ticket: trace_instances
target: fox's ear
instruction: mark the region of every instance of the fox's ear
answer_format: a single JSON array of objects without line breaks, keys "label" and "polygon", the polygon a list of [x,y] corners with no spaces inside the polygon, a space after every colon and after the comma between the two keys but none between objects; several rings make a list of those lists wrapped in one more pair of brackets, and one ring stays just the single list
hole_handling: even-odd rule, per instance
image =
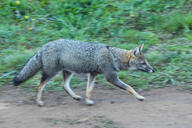
[{"label": "fox's ear", "polygon": [[133,54],[131,55],[136,56],[140,55],[139,47],[136,47],[133,51]]},{"label": "fox's ear", "polygon": [[142,55],[142,50],[144,46],[144,43],[140,45],[139,47],[139,51]]},{"label": "fox's ear", "polygon": [[134,49],[133,54],[135,56],[142,55],[142,50],[144,46],[144,44],[143,44],[139,46]]}]

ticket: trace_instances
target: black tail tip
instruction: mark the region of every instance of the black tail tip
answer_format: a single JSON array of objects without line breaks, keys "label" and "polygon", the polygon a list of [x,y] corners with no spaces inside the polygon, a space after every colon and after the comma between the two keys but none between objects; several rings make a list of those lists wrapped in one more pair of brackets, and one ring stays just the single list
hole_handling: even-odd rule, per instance
[{"label": "black tail tip", "polygon": [[13,80],[13,85],[16,86],[17,86],[21,83],[23,82],[19,80],[15,77]]}]

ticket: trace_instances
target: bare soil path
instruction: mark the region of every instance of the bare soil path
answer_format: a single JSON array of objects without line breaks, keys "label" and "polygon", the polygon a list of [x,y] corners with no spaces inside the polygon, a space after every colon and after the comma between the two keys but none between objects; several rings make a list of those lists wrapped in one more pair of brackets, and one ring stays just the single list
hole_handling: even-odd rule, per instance
[{"label": "bare soil path", "polygon": [[[103,87],[95,88],[93,94],[93,98],[96,102],[96,105],[92,106],[86,106],[83,101],[78,102],[74,100],[70,97],[64,92],[45,92],[43,97],[46,104],[44,107],[38,107],[35,103],[35,93],[23,91],[18,88],[9,87],[4,89],[0,93],[0,128],[192,128],[192,92],[190,91],[174,88],[169,88],[153,89],[149,91],[144,91],[140,93],[145,96],[146,100],[142,102],[138,101],[132,96],[118,89],[111,89]],[[85,90],[81,89],[75,89],[75,92],[80,95],[84,96]]]}]

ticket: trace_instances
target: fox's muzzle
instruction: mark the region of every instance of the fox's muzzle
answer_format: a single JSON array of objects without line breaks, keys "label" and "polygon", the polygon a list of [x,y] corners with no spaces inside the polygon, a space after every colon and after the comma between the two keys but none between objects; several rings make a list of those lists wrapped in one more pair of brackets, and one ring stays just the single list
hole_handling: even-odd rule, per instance
[{"label": "fox's muzzle", "polygon": [[147,69],[141,68],[138,70],[142,70],[140,71],[151,73],[156,71],[153,69]]},{"label": "fox's muzzle", "polygon": [[148,70],[149,73],[155,72],[155,70],[153,69]]}]

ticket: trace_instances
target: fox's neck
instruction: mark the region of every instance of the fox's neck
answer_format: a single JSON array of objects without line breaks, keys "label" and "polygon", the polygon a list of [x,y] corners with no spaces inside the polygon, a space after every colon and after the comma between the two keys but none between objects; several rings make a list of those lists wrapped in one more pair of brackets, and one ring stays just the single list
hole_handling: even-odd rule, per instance
[{"label": "fox's neck", "polygon": [[128,65],[128,62],[131,56],[132,50],[126,50],[118,48],[112,47],[110,48],[114,56],[117,63],[118,63],[118,67],[120,70],[124,70],[127,69]]}]

